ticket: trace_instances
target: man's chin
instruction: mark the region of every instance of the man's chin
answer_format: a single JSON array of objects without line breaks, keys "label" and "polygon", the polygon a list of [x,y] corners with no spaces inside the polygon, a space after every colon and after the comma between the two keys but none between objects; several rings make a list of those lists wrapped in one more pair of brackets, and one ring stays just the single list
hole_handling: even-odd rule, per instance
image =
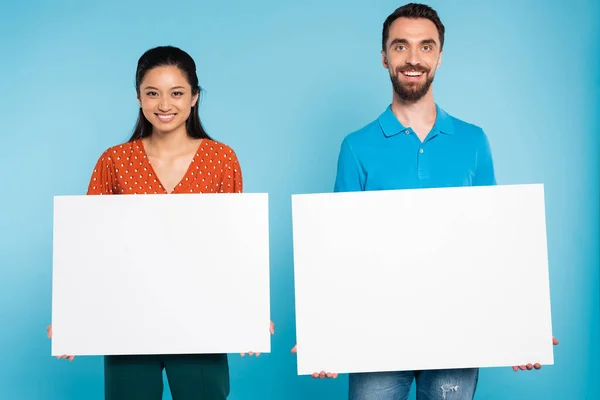
[{"label": "man's chin", "polygon": [[407,103],[412,103],[416,102],[424,97],[427,93],[431,84],[423,83],[416,83],[407,84],[398,82],[394,82],[397,83],[393,85],[394,90],[399,99]]},{"label": "man's chin", "polygon": [[419,90],[403,90],[401,91],[396,91],[397,96],[398,94],[399,99],[405,102],[410,103],[416,102],[424,97],[426,93]]}]

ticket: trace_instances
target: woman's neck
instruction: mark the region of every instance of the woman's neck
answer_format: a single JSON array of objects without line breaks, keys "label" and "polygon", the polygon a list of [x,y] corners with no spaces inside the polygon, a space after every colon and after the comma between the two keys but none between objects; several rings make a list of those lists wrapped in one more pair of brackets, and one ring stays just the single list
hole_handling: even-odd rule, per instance
[{"label": "woman's neck", "polygon": [[187,133],[184,125],[181,129],[169,132],[162,132],[154,129],[151,135],[143,140],[146,147],[155,155],[160,157],[161,155],[170,156],[188,152],[193,147],[197,147],[198,143],[198,139],[191,138]]}]

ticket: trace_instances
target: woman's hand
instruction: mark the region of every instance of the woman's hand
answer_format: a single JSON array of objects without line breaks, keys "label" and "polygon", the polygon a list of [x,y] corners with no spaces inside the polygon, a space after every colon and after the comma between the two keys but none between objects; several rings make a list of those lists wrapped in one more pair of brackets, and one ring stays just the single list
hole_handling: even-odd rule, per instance
[{"label": "woman's hand", "polygon": [[[70,361],[72,361],[75,357],[76,356],[68,355],[63,355],[61,356],[57,356],[57,359],[67,359]],[[52,338],[52,324],[50,324],[46,329],[49,340],[50,339]]]},{"label": "woman's hand", "polygon": [[[270,323],[270,328],[269,330],[272,336],[274,333],[274,326],[275,326],[273,322],[271,320]],[[252,356],[253,355],[260,356],[260,352],[256,353],[252,352],[249,352],[248,355]],[[247,353],[240,353],[240,354],[243,358],[246,354]]]}]

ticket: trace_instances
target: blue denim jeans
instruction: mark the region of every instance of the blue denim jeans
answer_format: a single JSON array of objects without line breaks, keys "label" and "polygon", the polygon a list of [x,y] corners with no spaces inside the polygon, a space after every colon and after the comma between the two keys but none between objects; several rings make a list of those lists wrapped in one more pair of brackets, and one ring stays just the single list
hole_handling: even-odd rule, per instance
[{"label": "blue denim jeans", "polygon": [[478,380],[478,369],[454,369],[448,370],[414,371],[368,373],[349,374],[349,400],[408,400],[412,383],[416,379],[416,400],[473,400]]}]

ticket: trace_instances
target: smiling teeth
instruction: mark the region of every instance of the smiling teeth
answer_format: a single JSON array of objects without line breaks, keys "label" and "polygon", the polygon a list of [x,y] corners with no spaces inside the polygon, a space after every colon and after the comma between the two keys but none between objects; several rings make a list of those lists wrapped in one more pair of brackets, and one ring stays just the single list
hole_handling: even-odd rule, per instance
[{"label": "smiling teeth", "polygon": [[403,72],[404,75],[411,76],[418,76],[422,75],[422,72],[410,71],[406,72]]},{"label": "smiling teeth", "polygon": [[159,115],[157,116],[161,119],[169,119],[175,116],[173,115],[175,114],[171,114],[167,115]]}]

